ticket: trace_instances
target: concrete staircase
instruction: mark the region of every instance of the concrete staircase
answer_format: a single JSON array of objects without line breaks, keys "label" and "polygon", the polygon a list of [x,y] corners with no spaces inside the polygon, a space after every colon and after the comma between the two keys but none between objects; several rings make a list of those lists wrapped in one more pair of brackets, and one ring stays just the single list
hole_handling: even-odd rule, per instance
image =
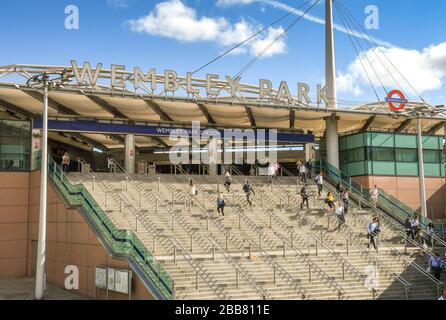
[{"label": "concrete staircase", "polygon": [[[370,213],[366,210],[357,210],[346,216],[346,225],[338,232],[335,218],[324,210],[322,199],[318,199],[315,186],[308,187],[311,193],[310,210],[300,210],[299,186],[293,178],[281,177],[271,187],[265,177],[248,177],[255,190],[254,204],[252,208],[247,205],[245,196],[241,191],[246,177],[233,176],[230,193],[225,190],[219,177],[205,175],[192,177],[198,184],[199,192],[192,206],[188,192],[188,176],[183,174],[155,176],[108,174],[83,175],[72,172],[69,177],[72,182],[84,184],[118,228],[133,230],[175,281],[175,295],[177,299],[308,299],[406,299],[406,293],[410,299],[434,299],[437,295],[437,287],[420,272],[410,266],[414,262],[427,269],[427,257],[421,257],[417,248],[408,248],[403,262],[394,249],[400,253],[404,251],[401,240],[390,227],[383,226],[381,238],[392,246],[381,246],[379,252],[367,249],[366,228]],[[224,218],[216,212],[217,191],[223,192],[227,204]],[[185,250],[184,255],[179,255],[171,237]],[[355,243],[348,242],[354,233]],[[403,284],[412,284],[409,289]],[[197,265],[202,271],[197,273]]]}]

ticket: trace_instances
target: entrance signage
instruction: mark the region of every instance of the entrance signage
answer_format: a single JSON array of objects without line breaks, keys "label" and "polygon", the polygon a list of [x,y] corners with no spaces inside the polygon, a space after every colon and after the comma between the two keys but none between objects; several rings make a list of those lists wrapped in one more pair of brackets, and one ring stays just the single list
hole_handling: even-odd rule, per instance
[{"label": "entrance signage", "polygon": [[[393,111],[400,111],[404,110],[405,106],[405,105],[408,101],[402,91],[398,90],[393,90],[388,93],[386,100],[389,104],[390,109]],[[398,98],[393,97],[396,95]],[[395,104],[400,104],[398,105]]]},{"label": "entrance signage", "polygon": [[[81,68],[75,60],[71,60],[71,69],[66,69],[65,77],[71,86],[90,88],[97,90],[103,90],[105,86],[109,86],[111,90],[115,91],[139,93],[143,92],[155,96],[164,96],[182,93],[192,98],[223,99],[240,102],[250,100],[256,100],[260,102],[280,103],[309,105],[314,102],[310,96],[310,86],[305,83],[296,83],[296,96],[292,96],[290,87],[286,81],[281,81],[278,88],[274,90],[272,81],[265,79],[260,79],[257,86],[241,83],[241,77],[233,78],[227,75],[223,78],[216,74],[209,74],[203,79],[193,77],[191,72],[187,72],[185,76],[179,76],[175,70],[166,70],[158,75],[154,68],[144,72],[140,67],[134,67],[131,72],[125,70],[125,66],[112,64],[109,70],[105,70],[99,62],[93,70],[89,62],[84,62]],[[326,86],[316,85],[316,101],[318,105],[322,103],[328,104]]]}]

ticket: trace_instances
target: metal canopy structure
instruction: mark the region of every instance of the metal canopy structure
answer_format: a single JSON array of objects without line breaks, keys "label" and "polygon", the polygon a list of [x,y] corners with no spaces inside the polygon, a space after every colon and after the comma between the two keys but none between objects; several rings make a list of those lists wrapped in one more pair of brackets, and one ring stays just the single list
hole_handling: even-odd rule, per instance
[{"label": "metal canopy structure", "polygon": [[[349,108],[330,109],[324,105],[304,104],[294,98],[285,102],[271,98],[260,99],[251,94],[260,90],[258,86],[238,84],[236,96],[211,97],[202,97],[198,94],[194,95],[177,96],[166,91],[158,93],[148,90],[129,90],[106,85],[105,81],[110,78],[110,70],[99,71],[98,83],[94,86],[84,84],[80,85],[75,83],[72,67],[19,65],[0,66],[0,108],[11,114],[21,114],[34,119],[42,118],[41,92],[25,85],[26,81],[35,74],[55,71],[64,72],[70,81],[68,85],[49,92],[49,119],[77,119],[155,125],[190,126],[192,121],[200,121],[202,127],[213,128],[273,128],[281,132],[313,132],[317,139],[323,137],[326,127],[325,118],[335,114],[339,119],[338,130],[340,135],[367,130],[416,133],[416,121],[407,121],[413,117],[413,110],[423,110],[422,114],[417,115],[421,120],[424,133],[445,135],[443,124],[446,120],[446,112],[426,103],[408,102],[403,112],[392,112],[385,102],[367,104]],[[110,148],[123,148],[122,137],[112,137],[106,134],[95,134],[83,133],[84,137]],[[137,136],[136,147],[165,147],[170,145],[167,137]],[[193,79],[197,87],[205,86],[206,79]],[[218,81],[214,84],[229,92],[230,88],[224,87],[224,82]],[[160,75],[156,75],[157,82],[161,82],[165,79]],[[273,88],[272,93],[278,93]],[[131,73],[128,76],[131,82]]]}]

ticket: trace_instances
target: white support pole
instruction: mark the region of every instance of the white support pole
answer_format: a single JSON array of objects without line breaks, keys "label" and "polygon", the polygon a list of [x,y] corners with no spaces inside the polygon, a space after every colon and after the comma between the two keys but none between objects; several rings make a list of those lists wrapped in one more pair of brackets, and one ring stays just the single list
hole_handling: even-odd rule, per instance
[{"label": "white support pole", "polygon": [[135,136],[131,134],[127,134],[125,137],[125,169],[128,174],[134,174],[135,172]]},{"label": "white support pole", "polygon": [[[335,80],[335,62],[334,43],[333,26],[332,3],[333,0],[325,0],[325,60],[326,92],[328,100],[328,107],[333,109],[337,109],[336,81]],[[339,157],[338,134],[338,120],[334,113],[331,117],[326,117],[326,139],[327,161],[332,165],[339,169]]]},{"label": "white support pole", "polygon": [[39,225],[38,240],[37,262],[36,267],[36,279],[35,296],[38,301],[44,298],[45,279],[44,275],[45,271],[46,247],[46,219],[47,197],[47,168],[48,164],[47,145],[48,121],[48,83],[45,79],[44,88],[43,122],[42,143],[41,170],[40,193]]},{"label": "white support pole", "polygon": [[417,117],[417,138],[418,160],[419,181],[420,197],[420,209],[422,217],[428,218],[427,217],[426,193],[425,186],[424,163],[423,155],[422,136],[422,132],[421,119]]}]

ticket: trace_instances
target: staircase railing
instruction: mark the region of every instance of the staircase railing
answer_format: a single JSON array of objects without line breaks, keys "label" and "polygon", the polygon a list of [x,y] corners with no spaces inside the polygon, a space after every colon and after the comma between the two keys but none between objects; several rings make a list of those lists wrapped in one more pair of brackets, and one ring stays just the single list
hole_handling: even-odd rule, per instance
[{"label": "staircase railing", "polygon": [[134,261],[144,273],[144,274],[156,287],[165,299],[175,299],[174,285],[174,281],[152,254],[141,241],[135,233],[129,230],[118,229],[112,222],[99,205],[83,185],[79,184],[73,185],[65,174],[52,158],[49,156],[48,167],[48,174],[60,193],[61,193],[69,205],[80,207],[94,228],[99,231],[102,238],[116,255],[122,255]]}]

